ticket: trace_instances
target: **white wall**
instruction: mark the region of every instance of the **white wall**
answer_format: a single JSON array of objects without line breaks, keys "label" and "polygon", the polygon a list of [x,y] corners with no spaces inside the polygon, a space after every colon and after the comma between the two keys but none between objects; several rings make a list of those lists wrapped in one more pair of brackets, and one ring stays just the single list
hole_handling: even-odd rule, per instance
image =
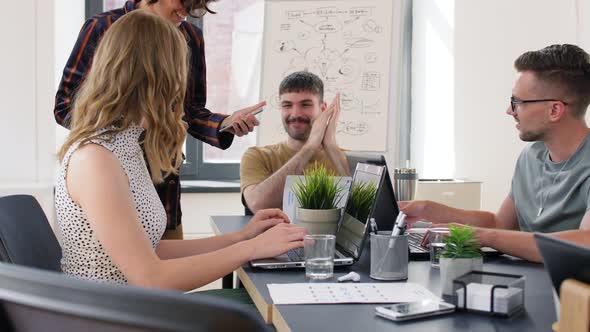
[{"label": "white wall", "polygon": [[[455,68],[448,77],[428,70],[427,63],[419,61],[428,55],[415,55],[414,60],[414,77],[414,105],[422,106],[423,102],[437,96],[430,91],[420,91],[421,80],[436,80],[441,88],[449,89],[442,84],[454,85],[454,104],[450,113],[453,120],[454,137],[444,139],[453,143],[442,147],[445,157],[429,163],[447,163],[453,165],[453,171],[449,176],[483,181],[482,209],[496,211],[508,192],[516,158],[525,144],[519,140],[513,119],[505,114],[516,73],[513,68],[513,62],[522,53],[558,43],[580,43],[586,50],[590,50],[590,4],[585,0],[515,0],[454,0],[454,21],[450,24],[454,58],[450,66]],[[424,151],[424,141],[439,139],[416,124],[413,128],[418,139],[413,140],[412,153],[418,156]],[[448,6],[449,1],[420,0],[413,3],[422,7],[425,13],[441,12],[440,6]],[[433,121],[423,114],[437,107],[434,103],[429,107],[418,107],[414,108],[423,121]],[[414,45],[418,47],[425,42],[415,33]],[[440,66],[449,66],[447,62],[441,61]],[[432,164],[422,165],[427,170]],[[423,46],[418,52],[426,52]]]},{"label": "white wall", "polygon": [[244,208],[241,203],[241,198],[240,193],[184,193],[181,197],[181,204],[183,212],[183,231],[186,238],[196,238],[209,236],[213,233],[210,226],[209,216],[214,215],[244,215]]},{"label": "white wall", "polygon": [[514,80],[516,76],[513,63],[518,56],[528,50],[536,50],[552,44],[569,43],[576,43],[576,13],[574,0],[525,0],[515,1],[505,0],[487,1],[457,0],[456,5],[455,64],[455,97],[456,177],[483,180],[482,209],[496,211],[509,190],[511,179],[517,157],[524,145],[519,139],[514,119],[504,113],[508,106]]},{"label": "white wall", "polygon": [[0,196],[9,194],[26,193],[34,194],[41,202],[49,217],[53,215],[52,193],[55,131],[52,125],[52,117],[54,70],[54,43],[54,0],[37,1],[33,0],[23,0],[2,3],[6,13],[28,13],[24,15],[7,14],[0,23],[0,39],[5,46],[0,63],[0,99],[3,103],[0,109],[0,154],[2,158],[0,165]]},{"label": "white wall", "polygon": [[454,102],[454,49],[455,0],[418,0],[413,2],[412,61],[412,91],[411,150],[412,165],[418,170],[420,178],[436,179],[453,177],[455,169]]}]

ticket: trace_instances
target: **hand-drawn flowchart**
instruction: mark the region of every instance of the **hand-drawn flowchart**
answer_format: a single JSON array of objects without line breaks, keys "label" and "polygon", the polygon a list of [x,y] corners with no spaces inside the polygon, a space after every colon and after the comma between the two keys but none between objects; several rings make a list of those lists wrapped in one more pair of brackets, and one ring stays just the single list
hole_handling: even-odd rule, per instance
[{"label": "hand-drawn flowchart", "polygon": [[286,134],[281,124],[278,88],[281,80],[290,73],[302,70],[313,72],[324,81],[325,101],[329,104],[337,91],[341,93],[341,111],[337,132],[339,145],[347,150],[384,151],[386,147],[386,135],[389,104],[391,48],[392,12],[391,0],[338,1],[308,0],[295,1],[267,0],[265,14],[262,85],[261,95],[269,102],[269,111],[264,112],[259,134],[261,144],[274,143],[284,139]]}]

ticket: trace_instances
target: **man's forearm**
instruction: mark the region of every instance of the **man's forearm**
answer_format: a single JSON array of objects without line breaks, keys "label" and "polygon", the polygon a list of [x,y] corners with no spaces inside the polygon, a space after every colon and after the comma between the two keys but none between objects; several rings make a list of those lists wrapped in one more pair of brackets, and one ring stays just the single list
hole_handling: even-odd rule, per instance
[{"label": "man's forearm", "polygon": [[530,261],[535,262],[541,262],[542,260],[538,249],[534,240],[533,234],[528,232],[496,229],[479,229],[479,234],[478,235],[481,245],[493,248],[503,253]]},{"label": "man's forearm", "polygon": [[[528,232],[504,230],[492,229],[480,229],[481,235],[479,235],[482,246],[488,246],[507,254],[535,262],[543,262],[533,234]],[[552,233],[548,235],[585,246],[590,246],[590,230],[582,230],[578,229]]]},{"label": "man's forearm", "polygon": [[253,185],[251,189],[244,192],[244,197],[248,206],[252,212],[256,212],[261,209],[270,208],[282,208],[283,192],[287,175],[302,175],[303,171],[313,156],[314,152],[312,149],[307,149],[304,147],[292,157],[289,161],[273,174],[265,180],[255,185]]},{"label": "man's forearm", "polygon": [[325,146],[325,150],[328,157],[336,168],[337,174],[343,176],[350,176],[350,172],[348,162],[345,153],[336,146]]},{"label": "man's forearm", "polygon": [[438,203],[433,203],[430,208],[434,210],[428,212],[429,215],[435,215],[434,220],[427,220],[436,223],[457,223],[475,226],[477,227],[494,228],[496,227],[495,215],[489,212],[485,211],[466,210],[449,207]]}]

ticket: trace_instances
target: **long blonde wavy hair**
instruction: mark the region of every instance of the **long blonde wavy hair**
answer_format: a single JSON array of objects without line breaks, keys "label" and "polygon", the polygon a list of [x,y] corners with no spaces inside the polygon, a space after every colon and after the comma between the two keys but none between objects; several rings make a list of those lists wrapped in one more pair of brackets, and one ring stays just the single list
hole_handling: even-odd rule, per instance
[{"label": "long blonde wavy hair", "polygon": [[186,126],[183,120],[183,101],[185,96],[188,66],[188,52],[187,43],[181,32],[172,24],[159,17],[140,10],[135,10],[116,21],[105,33],[95,53],[91,69],[77,93],[72,112],[69,135],[57,156],[62,160],[69,147],[78,142],[84,144],[94,139],[99,139],[104,135],[108,141],[116,134],[143,122],[147,128],[142,142],[153,182],[158,184],[166,176],[176,172],[182,161],[182,146],[186,136]]}]

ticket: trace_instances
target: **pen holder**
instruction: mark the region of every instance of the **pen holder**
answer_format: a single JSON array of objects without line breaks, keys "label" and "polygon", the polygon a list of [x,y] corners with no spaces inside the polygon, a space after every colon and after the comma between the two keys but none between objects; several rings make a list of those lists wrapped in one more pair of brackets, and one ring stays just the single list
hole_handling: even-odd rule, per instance
[{"label": "pen holder", "polygon": [[371,252],[370,277],[379,280],[406,280],[408,277],[408,239],[407,234],[392,236],[390,231],[383,231],[376,233],[370,233]]}]

